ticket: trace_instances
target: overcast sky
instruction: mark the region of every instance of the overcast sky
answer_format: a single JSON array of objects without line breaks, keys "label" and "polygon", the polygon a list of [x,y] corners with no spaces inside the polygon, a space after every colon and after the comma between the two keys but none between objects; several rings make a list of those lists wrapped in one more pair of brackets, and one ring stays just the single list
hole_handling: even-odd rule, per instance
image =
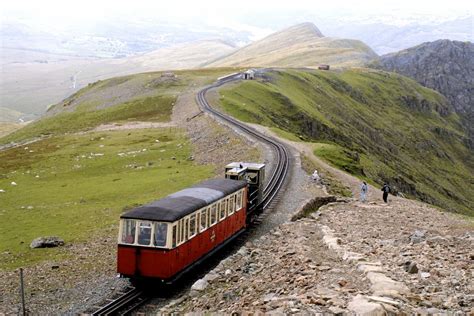
[{"label": "overcast sky", "polygon": [[227,20],[239,21],[249,15],[253,17],[254,15],[301,11],[323,16],[333,16],[338,14],[356,19],[368,15],[397,16],[403,19],[422,15],[447,19],[458,16],[473,14],[473,0],[398,0],[394,1],[372,0],[364,1],[342,0],[319,1],[303,0],[280,1],[272,0],[242,0],[234,1],[212,0],[189,1],[177,0],[170,1],[148,0],[125,1],[119,0],[8,0],[0,4],[3,18],[17,18],[40,20],[45,23],[71,23],[119,17],[124,18],[157,17],[180,21],[184,19],[209,20],[215,20],[223,24]]}]

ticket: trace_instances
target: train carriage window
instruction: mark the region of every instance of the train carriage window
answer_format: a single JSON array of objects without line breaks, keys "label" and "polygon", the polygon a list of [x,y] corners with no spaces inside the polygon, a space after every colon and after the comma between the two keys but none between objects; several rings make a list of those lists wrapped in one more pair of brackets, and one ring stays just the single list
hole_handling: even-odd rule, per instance
[{"label": "train carriage window", "polygon": [[177,225],[173,225],[172,232],[172,246],[173,248],[176,247],[177,243]]},{"label": "train carriage window", "polygon": [[185,236],[184,237],[184,241],[188,240],[189,236],[189,218],[185,218],[184,223],[185,223],[184,226],[184,232]]},{"label": "train carriage window", "polygon": [[242,207],[242,191],[239,191],[237,194],[237,210],[240,210]]},{"label": "train carriage window", "polygon": [[194,214],[190,216],[189,223],[189,234],[190,238],[191,238],[196,235],[196,215]]},{"label": "train carriage window", "polygon": [[201,227],[200,225],[200,230],[201,232],[205,230],[207,227],[207,214],[206,210],[202,210],[200,214],[201,218],[200,223]]},{"label": "train carriage window", "polygon": [[179,220],[178,225],[178,244],[181,244],[183,240],[183,221],[181,220]]},{"label": "train carriage window", "polygon": [[210,215],[210,226],[214,225],[215,223],[216,225],[217,219],[217,211],[216,204],[215,204],[211,206]]},{"label": "train carriage window", "polygon": [[235,212],[229,207],[230,205],[230,200],[228,197],[225,201],[226,209],[227,209],[227,213],[229,216]]},{"label": "train carriage window", "polygon": [[233,214],[235,210],[235,195],[232,195],[229,200],[229,209]]},{"label": "train carriage window", "polygon": [[135,242],[136,221],[136,220],[129,219],[125,219],[122,223],[122,233],[121,242],[123,243],[130,244],[134,244]]},{"label": "train carriage window", "polygon": [[195,213],[196,219],[196,234],[200,232],[200,213],[199,211]]},{"label": "train carriage window", "polygon": [[222,220],[226,217],[226,209],[222,203],[220,203],[219,206],[219,219]]},{"label": "train carriage window", "polygon": [[168,228],[168,224],[166,223],[155,223],[155,232],[154,245],[158,247],[165,247],[166,245],[167,236]]},{"label": "train carriage window", "polygon": [[141,245],[150,245],[151,239],[151,234],[152,226],[150,222],[141,222],[139,223],[138,236],[138,244]]}]

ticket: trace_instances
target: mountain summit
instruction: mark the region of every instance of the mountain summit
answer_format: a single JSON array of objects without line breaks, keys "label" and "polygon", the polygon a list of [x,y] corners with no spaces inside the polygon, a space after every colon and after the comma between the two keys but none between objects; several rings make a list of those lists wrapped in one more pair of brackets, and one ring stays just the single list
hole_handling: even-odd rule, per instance
[{"label": "mountain summit", "polygon": [[325,37],[322,33],[317,27],[316,25],[310,22],[305,22],[287,28],[272,34],[263,39],[267,41],[276,41],[280,39],[287,41],[289,39],[290,39],[296,42],[300,40],[304,40],[313,37]]},{"label": "mountain summit", "polygon": [[333,66],[358,66],[364,64],[377,56],[367,45],[360,41],[354,40],[325,37],[317,27],[312,23],[307,22],[292,26],[283,30],[279,31],[259,40],[205,65],[209,67],[244,66],[245,67],[259,66],[270,67],[316,67],[320,64],[329,64]]}]

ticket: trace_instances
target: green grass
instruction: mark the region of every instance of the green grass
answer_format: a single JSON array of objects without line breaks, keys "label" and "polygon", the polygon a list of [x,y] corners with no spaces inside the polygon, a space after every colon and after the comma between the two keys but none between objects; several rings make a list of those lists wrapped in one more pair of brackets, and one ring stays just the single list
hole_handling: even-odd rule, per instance
[{"label": "green grass", "polygon": [[169,121],[173,105],[176,100],[176,97],[166,96],[149,97],[142,98],[111,107],[101,110],[87,110],[79,109],[73,112],[68,112],[60,113],[52,117],[47,117],[41,120],[34,122],[2,139],[1,142],[8,142],[13,141],[51,134],[55,135],[74,132],[92,128],[101,124],[124,121]]},{"label": "green grass", "polygon": [[220,105],[223,110],[244,121],[265,125],[273,129],[280,135],[289,139],[323,144],[317,145],[316,154],[335,166],[373,183],[389,182],[394,189],[405,194],[456,212],[474,215],[474,186],[474,154],[465,146],[466,134],[456,113],[447,114],[450,108],[445,98],[435,91],[423,87],[412,80],[396,74],[365,69],[338,72],[305,70],[286,70],[267,72],[264,81],[247,81],[220,89]]},{"label": "green grass", "polygon": [[214,81],[217,77],[236,71],[235,69],[222,68],[224,69],[212,69],[185,71],[175,71],[176,78],[162,77],[163,72],[155,72],[145,73],[99,81],[91,84],[59,103],[51,107],[47,116],[30,124],[23,128],[0,139],[0,144],[21,141],[45,135],[58,135],[86,130],[105,123],[124,121],[169,121],[173,106],[176,101],[178,95],[191,87],[208,84]]},{"label": "green grass", "polygon": [[[323,171],[325,172],[320,174],[323,178],[324,183],[326,186],[328,193],[332,195],[346,197],[352,197],[352,193],[350,189],[340,181],[331,173],[327,171]],[[302,153],[301,158],[302,169],[310,176],[315,170],[324,170],[320,165],[316,163],[311,159]]]},{"label": "green grass", "polygon": [[317,143],[315,145],[314,154],[320,157],[329,162],[334,166],[340,169],[348,172],[354,175],[364,176],[363,167],[360,162],[360,158],[358,153],[350,151],[338,145],[332,144]]},{"label": "green grass", "polygon": [[[7,192],[1,194],[2,204],[0,208],[0,230],[2,234],[0,241],[0,269],[10,269],[31,264],[45,259],[63,256],[65,252],[63,248],[53,249],[30,249],[29,244],[35,237],[57,235],[65,239],[66,243],[82,241],[117,222],[119,216],[125,207],[145,203],[164,196],[212,175],[212,167],[196,165],[187,159],[191,154],[190,145],[179,130],[158,129],[93,133],[55,137],[23,147],[0,152],[0,175],[0,188]],[[17,186],[12,186],[10,182],[16,182]]]},{"label": "green grass", "polygon": [[[98,238],[117,225],[119,216],[125,208],[155,200],[213,175],[215,167],[198,165],[187,159],[191,154],[191,147],[183,132],[176,128],[91,132],[94,127],[105,123],[135,121],[169,122],[174,104],[179,95],[195,87],[211,83],[218,77],[235,71],[235,69],[206,69],[189,71],[175,71],[176,77],[162,77],[162,72],[145,73],[99,81],[89,85],[58,104],[52,106],[48,115],[1,139],[0,144],[29,140],[42,135],[50,135],[42,140],[20,147],[0,151],[0,189],[7,191],[0,194],[0,269],[8,270],[37,263],[47,259],[56,260],[68,255],[67,246],[53,249],[30,249],[29,244],[35,237],[57,235],[65,239],[67,244],[85,241],[89,238]],[[11,182],[19,184],[14,187]]]}]

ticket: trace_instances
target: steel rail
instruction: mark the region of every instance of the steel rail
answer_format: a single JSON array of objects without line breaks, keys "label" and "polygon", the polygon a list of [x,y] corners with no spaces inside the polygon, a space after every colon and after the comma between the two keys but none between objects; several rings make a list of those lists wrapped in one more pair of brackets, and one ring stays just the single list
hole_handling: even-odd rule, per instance
[{"label": "steel rail", "polygon": [[213,108],[206,99],[206,93],[210,90],[221,86],[225,84],[239,80],[240,74],[233,74],[227,77],[223,77],[214,83],[204,88],[198,92],[196,98],[199,105],[203,111],[207,112],[236,127],[260,141],[265,143],[271,147],[276,156],[276,165],[272,174],[267,184],[264,189],[263,196],[263,200],[260,206],[263,210],[272,202],[280,190],[284,183],[289,170],[290,158],[288,150],[285,145],[273,138],[264,134],[237,120],[232,117],[222,113]]},{"label": "steel rail", "polygon": [[[139,301],[139,304],[135,304],[131,310],[130,308],[127,312],[123,313],[126,314],[137,308],[140,305],[145,302],[145,299],[143,298],[144,292],[138,289],[134,288],[115,299],[99,309],[92,313],[91,315],[95,316],[104,315],[113,315],[124,309],[126,307],[130,305],[135,301]],[[138,300],[143,299],[140,301]]]}]

